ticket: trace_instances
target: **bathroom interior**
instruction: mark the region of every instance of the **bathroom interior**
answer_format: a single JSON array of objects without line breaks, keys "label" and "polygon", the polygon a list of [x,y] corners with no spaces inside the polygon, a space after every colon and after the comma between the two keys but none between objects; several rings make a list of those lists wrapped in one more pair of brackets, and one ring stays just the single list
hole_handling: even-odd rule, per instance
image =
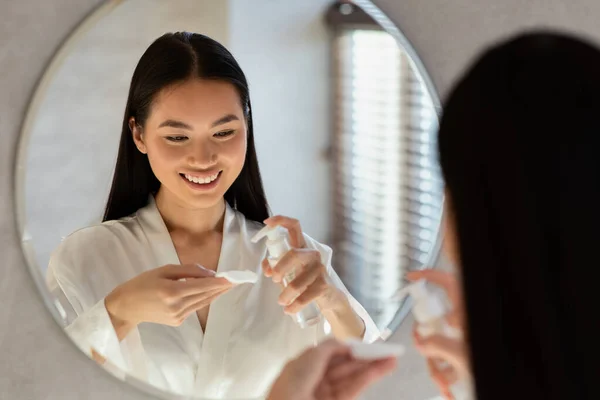
[{"label": "bathroom interior", "polygon": [[403,346],[395,371],[361,394],[361,399],[442,400],[422,357],[412,345],[413,318],[410,298],[398,295],[406,285],[405,273],[426,268],[453,270],[443,251],[444,188],[438,161],[436,135],[445,100],[454,82],[482,49],[519,31],[548,26],[600,40],[596,14],[600,12],[600,3],[590,0],[469,1],[367,0],[169,0],[23,0],[1,3],[0,66],[2,86],[0,93],[0,254],[4,255],[0,276],[0,355],[0,399],[30,399],[34,400],[186,398],[100,364],[83,353],[65,331],[65,312],[46,286],[47,269],[54,250],[76,230],[102,223],[118,150],[123,113],[134,67],[147,47],[164,32],[199,32],[221,43],[234,55],[248,79],[252,101],[252,125],[262,181],[271,212],[299,220],[305,233],[333,250],[332,266],[352,297],[362,306],[377,327],[381,341]]}]

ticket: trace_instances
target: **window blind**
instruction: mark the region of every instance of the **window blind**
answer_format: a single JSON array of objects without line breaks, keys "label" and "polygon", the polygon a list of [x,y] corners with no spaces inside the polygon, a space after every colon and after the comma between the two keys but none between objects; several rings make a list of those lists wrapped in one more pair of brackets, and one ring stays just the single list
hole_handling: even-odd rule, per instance
[{"label": "window blind", "polygon": [[348,288],[364,306],[380,327],[387,326],[397,311],[399,304],[389,300],[402,287],[404,271],[422,266],[426,262],[437,238],[443,195],[443,187],[437,164],[437,147],[434,142],[437,119],[432,101],[406,55],[391,35],[371,24],[337,24],[333,37],[334,117],[334,135],[332,144],[334,193],[333,240],[335,267]]}]

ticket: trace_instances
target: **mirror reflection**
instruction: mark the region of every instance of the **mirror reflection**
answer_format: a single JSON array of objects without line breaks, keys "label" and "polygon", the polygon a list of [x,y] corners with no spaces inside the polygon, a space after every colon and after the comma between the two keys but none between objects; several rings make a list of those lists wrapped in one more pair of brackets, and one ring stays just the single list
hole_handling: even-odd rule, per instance
[{"label": "mirror reflection", "polygon": [[442,205],[441,181],[436,166],[433,136],[438,120],[430,93],[409,54],[365,12],[349,2],[316,1],[302,2],[177,0],[169,2],[131,0],[104,4],[70,40],[39,89],[25,126],[28,145],[23,162],[23,241],[61,315],[66,332],[87,355],[116,374],[129,375],[162,390],[188,396],[214,398],[263,397],[287,361],[329,337],[371,343],[388,337],[402,305],[393,295],[403,286],[404,272],[424,267],[435,257]]}]

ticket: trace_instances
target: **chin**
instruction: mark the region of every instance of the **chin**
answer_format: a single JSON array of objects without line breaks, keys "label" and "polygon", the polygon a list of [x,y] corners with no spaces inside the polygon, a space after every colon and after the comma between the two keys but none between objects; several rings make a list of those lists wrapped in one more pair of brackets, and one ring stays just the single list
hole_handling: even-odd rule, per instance
[{"label": "chin", "polygon": [[200,209],[212,208],[220,202],[224,201],[224,193],[216,193],[197,195],[191,195],[191,197],[189,193],[183,197],[188,204],[194,208],[202,208]]},{"label": "chin", "polygon": [[185,208],[194,209],[205,209],[210,208],[218,204],[219,202],[224,200],[224,193],[220,190],[216,190],[204,193],[191,190],[185,186],[174,185],[169,188],[165,187],[167,195],[166,196],[178,203]]}]

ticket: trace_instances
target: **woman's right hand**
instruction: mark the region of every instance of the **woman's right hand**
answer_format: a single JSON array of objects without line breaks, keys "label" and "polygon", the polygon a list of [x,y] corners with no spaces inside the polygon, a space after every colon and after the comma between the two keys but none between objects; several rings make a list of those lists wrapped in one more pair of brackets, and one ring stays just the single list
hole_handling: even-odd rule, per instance
[{"label": "woman's right hand", "polygon": [[115,288],[105,299],[105,305],[120,340],[134,327],[143,322],[148,322],[172,326],[179,326],[188,315],[209,305],[212,301],[232,288],[233,284],[223,278],[215,278],[215,272],[196,265],[167,265],[143,273]]}]

